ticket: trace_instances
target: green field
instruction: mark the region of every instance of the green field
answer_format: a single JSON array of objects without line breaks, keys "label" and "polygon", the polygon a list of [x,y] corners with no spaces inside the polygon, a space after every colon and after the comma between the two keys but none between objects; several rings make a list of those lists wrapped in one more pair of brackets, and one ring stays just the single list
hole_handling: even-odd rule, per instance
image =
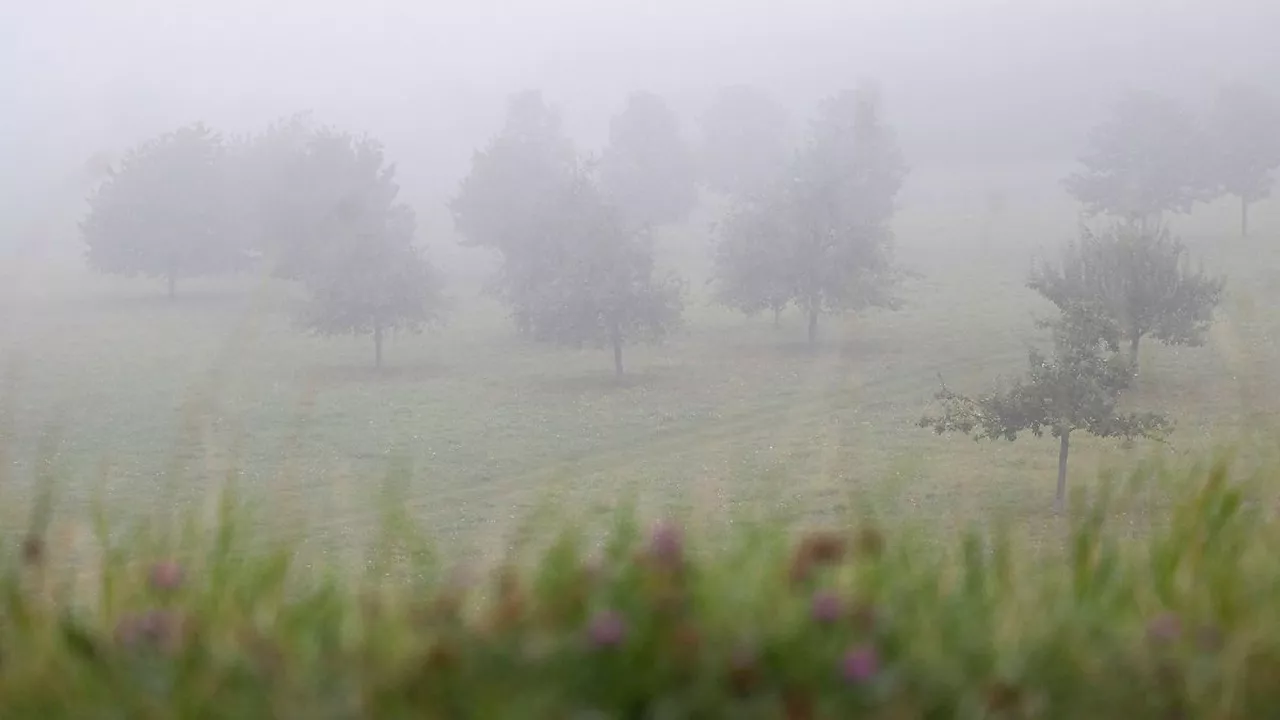
[{"label": "green field", "polygon": [[[821,521],[866,502],[888,515],[939,528],[1006,513],[1034,528],[1048,524],[1057,441],[1028,438],[1011,444],[940,438],[914,426],[942,376],[955,388],[977,391],[1024,368],[1026,344],[1038,338],[1033,319],[1052,309],[1023,284],[1033,254],[1073,235],[1076,214],[1050,176],[936,176],[912,178],[897,225],[901,261],[921,275],[906,288],[904,310],[824,319],[821,347],[807,349],[800,316],[745,318],[711,304],[705,281],[712,239],[710,214],[661,236],[661,258],[691,281],[685,328],[663,346],[628,349],[626,382],[616,384],[605,352],[526,345],[470,278],[449,284],[455,306],[447,327],[388,343],[388,368],[375,373],[368,339],[315,339],[295,331],[290,320],[291,288],[247,278],[188,282],[172,304],[156,282],[91,276],[68,252],[6,261],[0,307],[0,357],[9,373],[2,391],[1,491],[16,499],[40,472],[56,472],[61,511],[81,510],[99,489],[112,505],[144,510],[207,496],[233,473],[273,525],[307,528],[314,537],[335,541],[366,531],[375,515],[379,480],[392,468],[407,468],[407,507],[440,539],[499,549],[516,523],[549,498],[557,511],[591,513],[634,493],[643,509],[688,511],[707,524],[770,511],[790,520]],[[1085,487],[1103,470],[1154,454],[1179,455],[1267,437],[1280,404],[1280,202],[1256,208],[1253,238],[1238,239],[1229,202],[1176,221],[1175,228],[1209,267],[1228,275],[1228,293],[1207,348],[1144,346],[1140,384],[1127,400],[1134,407],[1168,412],[1178,425],[1167,446],[1081,439],[1073,447],[1071,483]],[[990,224],[982,216],[987,191],[1004,188],[1008,207]],[[453,264],[462,254],[451,248],[435,255]]]}]

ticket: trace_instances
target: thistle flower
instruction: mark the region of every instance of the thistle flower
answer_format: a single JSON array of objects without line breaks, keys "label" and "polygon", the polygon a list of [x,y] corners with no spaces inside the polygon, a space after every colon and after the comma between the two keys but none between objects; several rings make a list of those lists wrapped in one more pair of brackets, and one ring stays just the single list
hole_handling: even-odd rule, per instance
[{"label": "thistle flower", "polygon": [[879,658],[875,648],[868,646],[860,646],[851,649],[845,654],[842,661],[841,672],[845,680],[852,683],[860,684],[870,681],[879,671]]},{"label": "thistle flower", "polygon": [[811,605],[811,614],[814,620],[823,624],[835,623],[841,617],[843,610],[843,603],[838,595],[831,591],[824,590],[814,594]]},{"label": "thistle flower", "polygon": [[1175,613],[1165,612],[1152,619],[1147,625],[1147,635],[1150,640],[1163,643],[1176,641],[1181,636],[1181,621]]},{"label": "thistle flower", "polygon": [[150,585],[153,590],[161,592],[171,592],[178,589],[184,582],[184,573],[180,564],[172,559],[155,563],[152,567],[149,576]]},{"label": "thistle flower", "polygon": [[588,629],[588,634],[591,641],[596,647],[603,648],[614,647],[620,645],[626,637],[626,623],[620,614],[612,610],[605,610],[595,615],[590,621]]},{"label": "thistle flower", "polygon": [[649,552],[651,556],[664,564],[675,565],[682,562],[684,550],[684,536],[682,528],[678,524],[665,519],[654,526],[650,535]]}]

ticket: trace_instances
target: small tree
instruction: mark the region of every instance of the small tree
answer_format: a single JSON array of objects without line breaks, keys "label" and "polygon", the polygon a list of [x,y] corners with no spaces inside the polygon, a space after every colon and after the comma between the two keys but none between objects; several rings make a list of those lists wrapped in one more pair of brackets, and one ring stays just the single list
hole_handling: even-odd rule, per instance
[{"label": "small tree", "polygon": [[397,204],[372,217],[364,230],[346,237],[345,241],[326,249],[323,268],[313,264],[307,282],[310,297],[303,309],[300,320],[303,326],[320,335],[372,335],[375,367],[383,365],[384,333],[398,331],[419,332],[440,319],[442,299],[434,271],[413,242],[416,222],[412,210],[403,204]]},{"label": "small tree", "polygon": [[740,201],[721,225],[722,240],[716,247],[715,263],[717,278],[716,296],[719,301],[750,316],[766,310],[772,311],[775,327],[782,312],[796,297],[796,280],[792,275],[793,263],[792,246],[787,240],[791,231],[783,208],[765,201]]},{"label": "small tree", "polygon": [[1136,359],[1141,339],[1149,335],[1164,344],[1197,346],[1203,343],[1226,281],[1189,268],[1185,246],[1163,227],[1137,222],[1117,222],[1100,234],[1083,227],[1079,240],[1066,246],[1057,264],[1042,264],[1033,271],[1028,284],[1057,306],[1065,315],[1094,314],[1103,333],[1099,338],[1115,342],[1128,341],[1131,358]]},{"label": "small tree", "polygon": [[1153,94],[1133,92],[1125,95],[1112,108],[1111,116],[1089,132],[1086,149],[1079,159],[1083,169],[1064,180],[1065,187],[1092,214],[1106,213],[1130,220],[1150,220],[1167,211],[1188,212],[1194,204],[1212,196],[1204,138],[1192,115],[1176,101]]},{"label": "small tree", "polygon": [[1055,326],[1054,351],[1050,358],[1033,349],[1029,354],[1029,371],[1026,379],[1014,382],[1008,389],[993,391],[975,398],[955,393],[944,385],[934,398],[941,406],[940,415],[924,415],[918,424],[939,434],[957,432],[981,439],[1005,439],[1013,442],[1025,430],[1040,438],[1046,432],[1059,440],[1059,459],[1054,509],[1061,511],[1065,496],[1071,435],[1078,430],[1099,437],[1139,438],[1162,438],[1171,426],[1164,416],[1152,413],[1119,413],[1116,408],[1120,394],[1131,382],[1132,374],[1128,361],[1104,348],[1096,339],[1097,328],[1087,326],[1087,316],[1077,315],[1065,318]]},{"label": "small tree", "polygon": [[701,126],[700,173],[711,190],[735,197],[749,197],[765,191],[785,168],[790,156],[787,111],[775,100],[757,88],[739,85],[724,88],[716,93],[702,118]]},{"label": "small tree", "polygon": [[555,266],[553,259],[563,218],[560,212],[566,187],[570,187],[580,169],[576,151],[564,134],[558,114],[545,104],[539,92],[525,92],[511,97],[503,130],[483,149],[474,153],[470,172],[449,205],[465,246],[489,248],[501,254],[502,266],[491,288],[511,309],[518,330],[525,335],[532,330],[528,316],[521,308],[530,304],[524,297],[553,276],[546,268]]},{"label": "small tree", "polygon": [[677,118],[662,98],[652,93],[636,92],[629,97],[623,110],[611,121],[609,143],[600,160],[600,182],[602,190],[619,209],[628,225],[651,226],[680,222],[687,218],[697,202],[697,183],[693,156],[681,136]]},{"label": "small tree", "polygon": [[202,124],[193,124],[158,137],[126,153],[118,170],[111,170],[89,199],[89,212],[80,225],[89,265],[101,272],[165,278],[169,297],[174,298],[178,279],[241,269],[248,258],[237,236],[221,137]]},{"label": "small tree", "polygon": [[540,261],[523,266],[528,273],[519,284],[520,291],[513,299],[514,310],[526,324],[533,339],[578,347],[589,345],[612,348],[616,377],[624,374],[623,351],[627,344],[658,341],[679,325],[682,311],[682,284],[674,277],[656,275],[649,232],[628,226],[616,208],[605,202],[590,176],[583,169],[564,187],[554,209],[559,220],[553,231],[554,243]]},{"label": "small tree", "polygon": [[813,126],[810,141],[794,161],[789,175],[761,198],[741,200],[737,211],[723,229],[717,255],[720,296],[749,313],[769,306],[777,312],[784,303],[782,293],[807,314],[809,343],[815,343],[820,314],[871,307],[895,307],[894,287],[899,275],[892,262],[892,232],[889,225],[906,170],[890,131],[881,123],[877,98],[867,89],[842,93],[827,100]]},{"label": "small tree", "polygon": [[1280,164],[1280,109],[1271,98],[1256,90],[1246,87],[1235,86],[1221,88],[1212,109],[1210,126],[1212,133],[1216,174],[1222,190],[1240,199],[1241,235],[1247,237],[1249,229],[1249,211],[1251,204],[1270,196],[1273,182],[1271,174]]}]

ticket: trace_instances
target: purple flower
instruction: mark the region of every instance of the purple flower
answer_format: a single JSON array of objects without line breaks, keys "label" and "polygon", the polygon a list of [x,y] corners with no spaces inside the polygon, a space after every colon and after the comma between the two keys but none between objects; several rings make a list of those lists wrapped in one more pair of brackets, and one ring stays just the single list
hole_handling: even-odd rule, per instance
[{"label": "purple flower", "polygon": [[830,591],[819,591],[813,598],[811,608],[811,614],[817,622],[825,624],[836,622],[840,617],[843,611],[843,604],[839,596]]},{"label": "purple flower", "polygon": [[846,681],[860,684],[870,681],[879,671],[879,659],[876,650],[872,647],[863,645],[849,650],[844,656],[842,662],[842,675]]},{"label": "purple flower", "polygon": [[150,584],[153,590],[169,592],[177,589],[182,585],[184,578],[184,573],[180,564],[172,560],[157,562],[152,568],[150,574]]},{"label": "purple flower", "polygon": [[674,522],[668,521],[661,521],[653,527],[650,538],[649,549],[652,556],[665,563],[679,563],[683,557],[684,540],[682,528]]},{"label": "purple flower", "polygon": [[1163,642],[1171,642],[1177,640],[1181,634],[1181,622],[1177,615],[1170,612],[1166,612],[1157,616],[1149,622],[1147,629],[1148,637],[1152,640]]},{"label": "purple flower", "polygon": [[605,610],[595,615],[589,623],[588,634],[593,644],[598,647],[614,647],[621,644],[626,634],[626,625],[621,615],[612,610]]}]

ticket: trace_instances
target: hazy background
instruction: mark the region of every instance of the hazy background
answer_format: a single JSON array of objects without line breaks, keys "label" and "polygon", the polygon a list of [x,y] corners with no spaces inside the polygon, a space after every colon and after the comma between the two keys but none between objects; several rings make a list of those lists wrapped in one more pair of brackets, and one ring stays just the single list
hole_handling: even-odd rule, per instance
[{"label": "hazy background", "polygon": [[310,108],[323,120],[376,135],[398,163],[407,195],[424,213],[427,233],[449,233],[448,223],[430,215],[464,172],[472,150],[496,130],[506,94],[536,86],[562,107],[568,128],[588,148],[602,143],[608,118],[632,89],[663,93],[683,115],[690,135],[708,91],[729,83],[754,83],[770,91],[803,119],[819,96],[867,76],[880,81],[917,185],[932,169],[971,165],[1011,166],[1069,163],[1081,134],[1118,90],[1136,86],[1194,99],[1223,81],[1248,80],[1265,88],[1280,89],[1280,5],[1266,0],[1162,1],[1038,0],[775,1],[651,0],[642,3],[587,0],[412,2],[405,0],[227,0],[198,2],[162,0],[55,0],[45,3],[4,2],[0,15],[0,150],[6,160],[0,174],[4,237],[39,246],[60,209],[84,195],[84,166],[96,153],[114,154],[152,134],[198,119],[229,132],[249,130],[283,114]]}]

